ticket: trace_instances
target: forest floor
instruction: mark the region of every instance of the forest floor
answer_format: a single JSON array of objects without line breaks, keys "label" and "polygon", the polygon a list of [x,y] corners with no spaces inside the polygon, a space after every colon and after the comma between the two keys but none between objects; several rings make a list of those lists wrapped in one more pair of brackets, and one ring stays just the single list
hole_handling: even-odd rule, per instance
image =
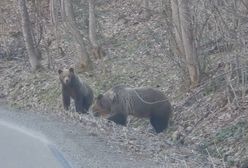
[{"label": "forest floor", "polygon": [[[53,70],[45,70],[33,73],[26,58],[15,58],[11,60],[0,59],[0,100],[7,104],[16,108],[39,111],[46,113],[54,113],[59,116],[68,118],[81,122],[82,128],[107,139],[111,143],[117,144],[123,149],[133,154],[148,158],[164,164],[170,168],[190,167],[194,168],[199,167],[231,167],[236,168],[245,167],[248,159],[248,115],[247,111],[248,105],[248,98],[239,99],[237,104],[229,103],[223,90],[213,91],[211,83],[191,90],[187,92],[181,83],[183,78],[176,60],[171,55],[164,27],[166,23],[163,19],[163,15],[159,14],[159,5],[155,3],[151,6],[155,12],[149,19],[144,18],[141,8],[132,1],[120,1],[123,3],[111,3],[98,5],[97,10],[100,16],[102,43],[106,56],[100,60],[94,60],[94,72],[79,74],[80,78],[85,81],[93,88],[95,95],[103,92],[117,84],[124,83],[133,86],[150,86],[159,88],[169,97],[174,108],[172,121],[169,129],[157,135],[151,131],[151,127],[148,121],[130,117],[130,122],[126,128],[89,115],[81,115],[74,112],[74,108],[69,112],[63,111],[61,96],[61,89],[57,72],[58,68],[73,65],[71,58],[73,54],[70,50],[70,45],[65,51],[70,57],[62,56],[52,52],[55,66]],[[42,64],[46,67],[46,57]]]}]

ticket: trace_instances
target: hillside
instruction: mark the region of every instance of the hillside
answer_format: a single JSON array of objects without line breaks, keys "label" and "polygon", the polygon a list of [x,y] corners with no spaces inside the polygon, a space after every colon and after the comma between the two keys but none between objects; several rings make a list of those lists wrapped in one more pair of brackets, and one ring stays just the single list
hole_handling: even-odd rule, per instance
[{"label": "hillside", "polygon": [[[90,72],[79,73],[80,78],[85,81],[93,88],[95,95],[102,93],[117,84],[123,83],[135,87],[148,86],[155,87],[163,91],[170,99],[174,108],[172,121],[169,129],[163,133],[156,135],[147,121],[130,117],[128,127],[123,127],[89,115],[81,115],[76,113],[63,111],[60,85],[57,72],[58,68],[74,66],[73,58],[75,54],[75,48],[63,31],[63,25],[59,25],[58,30],[61,34],[59,44],[62,48],[65,55],[61,55],[55,42],[46,50],[46,41],[54,36],[53,29],[48,25],[41,43],[44,69],[39,72],[32,72],[28,60],[19,22],[18,8],[14,1],[2,2],[1,11],[5,25],[0,36],[0,99],[3,104],[7,104],[16,108],[47,113],[54,113],[59,117],[77,121],[82,125],[82,129],[86,129],[94,135],[108,139],[110,145],[114,143],[119,145],[121,149],[125,150],[138,157],[142,157],[165,164],[165,167],[207,167],[225,167],[246,168],[248,159],[248,128],[247,115],[248,101],[247,94],[240,99],[240,89],[234,85],[235,92],[233,100],[230,101],[223,81],[225,70],[220,64],[220,60],[226,59],[225,55],[231,56],[245,53],[246,47],[241,48],[237,46],[231,51],[208,53],[209,60],[213,62],[208,68],[212,68],[214,72],[211,77],[203,78],[201,85],[193,89],[187,89],[184,83],[185,79],[177,58],[172,54],[170,46],[168,24],[165,14],[161,10],[162,6],[160,2],[152,0],[150,4],[151,16],[146,19],[140,1],[129,0],[125,1],[113,0],[97,1],[96,10],[98,22],[98,38],[107,56],[99,60],[94,60],[94,70]],[[77,22],[80,23],[81,33],[86,34],[88,25],[83,24],[87,17],[87,1],[73,1],[77,12]],[[53,68],[47,69],[48,54],[53,57]],[[216,32],[204,32],[203,36],[214,36]],[[43,2],[43,11],[46,15],[47,3]],[[79,9],[83,9],[82,17]],[[216,38],[220,35],[217,33]]]}]

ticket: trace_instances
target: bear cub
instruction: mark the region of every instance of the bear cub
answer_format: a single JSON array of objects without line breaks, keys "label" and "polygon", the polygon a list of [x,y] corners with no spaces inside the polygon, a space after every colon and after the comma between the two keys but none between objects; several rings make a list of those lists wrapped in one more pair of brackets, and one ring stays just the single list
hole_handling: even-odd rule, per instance
[{"label": "bear cub", "polygon": [[83,82],[81,82],[78,76],[74,73],[74,69],[72,68],[68,68],[70,69],[65,69],[61,70],[61,69],[58,70],[59,76],[62,86],[62,93],[63,105],[65,110],[68,110],[70,105],[70,98],[72,98],[74,100],[75,106],[76,111],[80,113],[87,113],[87,112],[93,101],[93,92],[92,90],[87,83]]}]

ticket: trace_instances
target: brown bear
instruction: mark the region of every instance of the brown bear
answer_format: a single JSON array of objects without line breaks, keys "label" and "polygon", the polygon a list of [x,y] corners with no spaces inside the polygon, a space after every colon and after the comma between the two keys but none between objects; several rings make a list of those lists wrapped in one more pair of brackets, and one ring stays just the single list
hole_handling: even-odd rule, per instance
[{"label": "brown bear", "polygon": [[62,91],[63,105],[65,110],[68,110],[70,105],[70,98],[74,99],[76,111],[82,113],[86,113],[91,105],[92,105],[93,99],[93,92],[89,85],[84,82],[81,82],[78,76],[75,75],[73,67],[68,69],[64,69],[64,70],[59,69],[58,71],[60,80],[62,85]]},{"label": "brown bear", "polygon": [[126,125],[128,115],[132,115],[139,118],[149,118],[151,124],[154,128],[157,133],[161,132],[168,127],[169,119],[171,115],[171,105],[167,97],[160,91],[156,89],[152,88],[131,88],[127,86],[123,85],[117,85],[105,93],[98,96],[95,103],[92,107],[92,111],[94,116],[102,116],[107,119],[113,121],[118,124]]}]

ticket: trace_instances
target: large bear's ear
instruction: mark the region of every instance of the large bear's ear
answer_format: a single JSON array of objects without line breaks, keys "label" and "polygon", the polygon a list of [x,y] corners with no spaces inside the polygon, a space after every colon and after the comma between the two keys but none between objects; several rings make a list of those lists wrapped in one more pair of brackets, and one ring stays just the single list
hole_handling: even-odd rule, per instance
[{"label": "large bear's ear", "polygon": [[58,73],[61,74],[62,72],[61,68],[60,70],[59,68]]},{"label": "large bear's ear", "polygon": [[69,68],[69,72],[74,73],[74,68]]},{"label": "large bear's ear", "polygon": [[108,93],[108,95],[111,100],[112,101],[113,101],[116,95],[116,94],[113,90],[109,90]]}]

